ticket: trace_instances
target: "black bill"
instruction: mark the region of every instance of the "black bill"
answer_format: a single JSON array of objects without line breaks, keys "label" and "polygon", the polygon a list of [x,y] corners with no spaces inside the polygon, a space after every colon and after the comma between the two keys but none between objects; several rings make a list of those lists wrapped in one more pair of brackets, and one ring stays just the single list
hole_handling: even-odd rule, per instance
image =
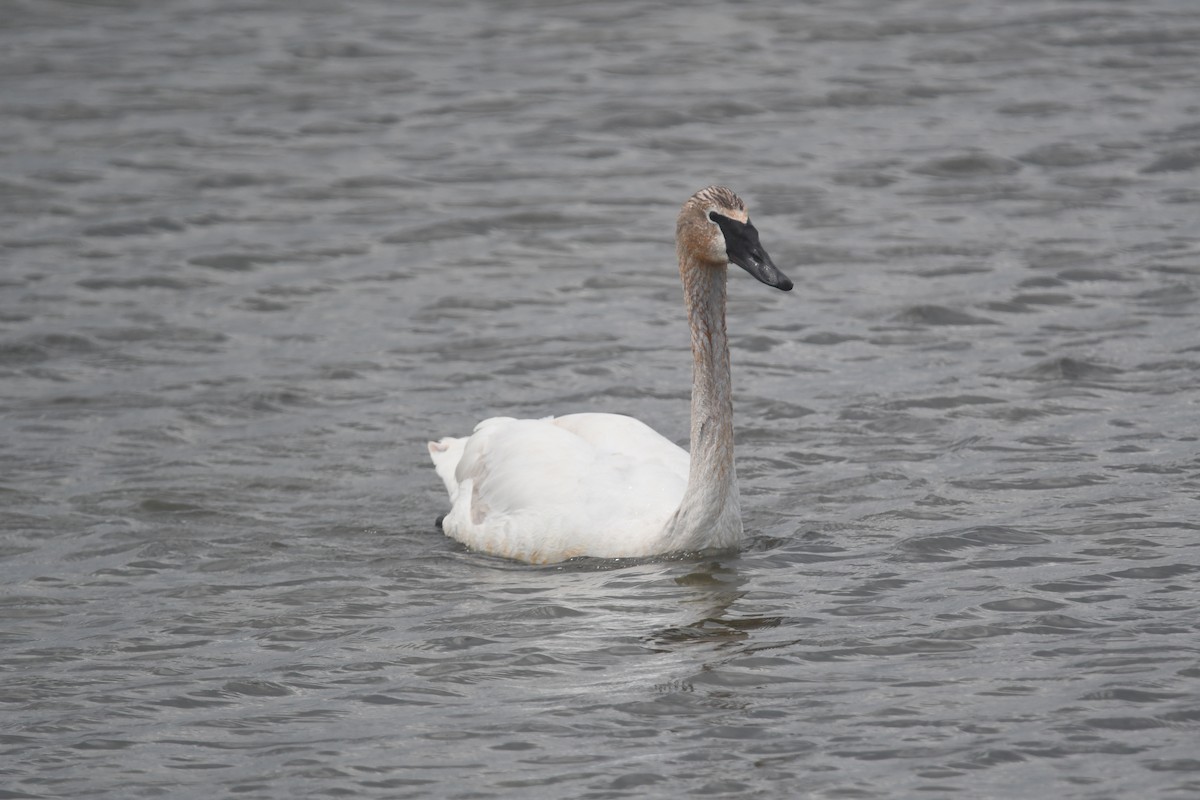
[{"label": "black bill", "polygon": [[777,269],[760,243],[758,231],[749,221],[741,222],[714,212],[709,212],[709,218],[719,225],[725,239],[728,259],[744,269],[761,282],[787,292],[793,288],[793,282]]}]

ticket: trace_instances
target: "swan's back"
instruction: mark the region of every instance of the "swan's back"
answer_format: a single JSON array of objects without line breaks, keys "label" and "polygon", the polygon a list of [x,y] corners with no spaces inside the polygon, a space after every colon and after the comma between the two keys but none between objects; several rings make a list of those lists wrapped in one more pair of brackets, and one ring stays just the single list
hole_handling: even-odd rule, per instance
[{"label": "swan's back", "polygon": [[550,563],[578,556],[613,557],[651,555],[659,551],[661,533],[681,502],[687,482],[690,457],[683,450],[635,418],[614,414],[586,413],[534,420],[499,417],[485,420],[465,439],[447,438],[429,444],[430,453],[451,497],[452,508],[441,523],[446,534],[474,549],[534,563]]}]

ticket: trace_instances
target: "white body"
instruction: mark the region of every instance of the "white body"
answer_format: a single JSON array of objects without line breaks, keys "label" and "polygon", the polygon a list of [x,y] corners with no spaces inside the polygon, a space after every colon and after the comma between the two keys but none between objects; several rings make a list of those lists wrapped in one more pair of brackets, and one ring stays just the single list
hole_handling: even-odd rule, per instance
[{"label": "white body", "polygon": [[658,552],[658,538],[679,506],[686,488],[690,461],[688,453],[636,419],[617,414],[587,413],[535,420],[498,417],[481,422],[468,439],[447,438],[430,445],[431,458],[450,495],[452,508],[442,522],[445,533],[474,549],[532,563],[553,562],[580,555],[603,557],[644,556]]}]

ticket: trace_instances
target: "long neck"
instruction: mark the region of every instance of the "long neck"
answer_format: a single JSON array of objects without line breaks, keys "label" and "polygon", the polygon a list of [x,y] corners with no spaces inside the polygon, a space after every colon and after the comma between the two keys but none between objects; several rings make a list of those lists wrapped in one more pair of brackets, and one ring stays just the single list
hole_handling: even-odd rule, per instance
[{"label": "long neck", "polygon": [[697,549],[734,546],[742,535],[740,508],[734,463],[733,415],[730,359],[726,329],[726,267],[684,262],[681,266],[694,361],[691,411],[690,468],[687,487],[680,507],[667,531],[677,549]]}]

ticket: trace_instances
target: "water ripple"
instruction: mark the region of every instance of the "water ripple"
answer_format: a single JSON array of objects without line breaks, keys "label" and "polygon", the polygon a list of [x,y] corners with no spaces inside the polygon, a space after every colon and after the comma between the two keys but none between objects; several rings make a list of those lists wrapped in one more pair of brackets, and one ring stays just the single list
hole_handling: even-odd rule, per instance
[{"label": "water ripple", "polygon": [[[929,2],[745,5],[440,3],[414,9],[368,0],[325,14],[284,4],[181,0],[170,4],[11,3],[0,31],[5,117],[0,242],[0,518],[0,700],[4,701],[5,792],[14,796],[641,796],[645,794],[850,797],[1195,795],[1197,506],[1195,308],[1200,295],[1195,94],[1200,18],[1188,2],[1153,0],[1136,8],[1045,0],[1000,7]],[[468,552],[435,530],[446,499],[424,459],[427,438],[464,432],[484,415],[621,410],[685,442],[691,362],[670,232],[679,201],[710,181],[735,186],[796,292],[770,296],[738,269],[730,272],[729,315],[745,545],[740,552],[529,567]]]}]

